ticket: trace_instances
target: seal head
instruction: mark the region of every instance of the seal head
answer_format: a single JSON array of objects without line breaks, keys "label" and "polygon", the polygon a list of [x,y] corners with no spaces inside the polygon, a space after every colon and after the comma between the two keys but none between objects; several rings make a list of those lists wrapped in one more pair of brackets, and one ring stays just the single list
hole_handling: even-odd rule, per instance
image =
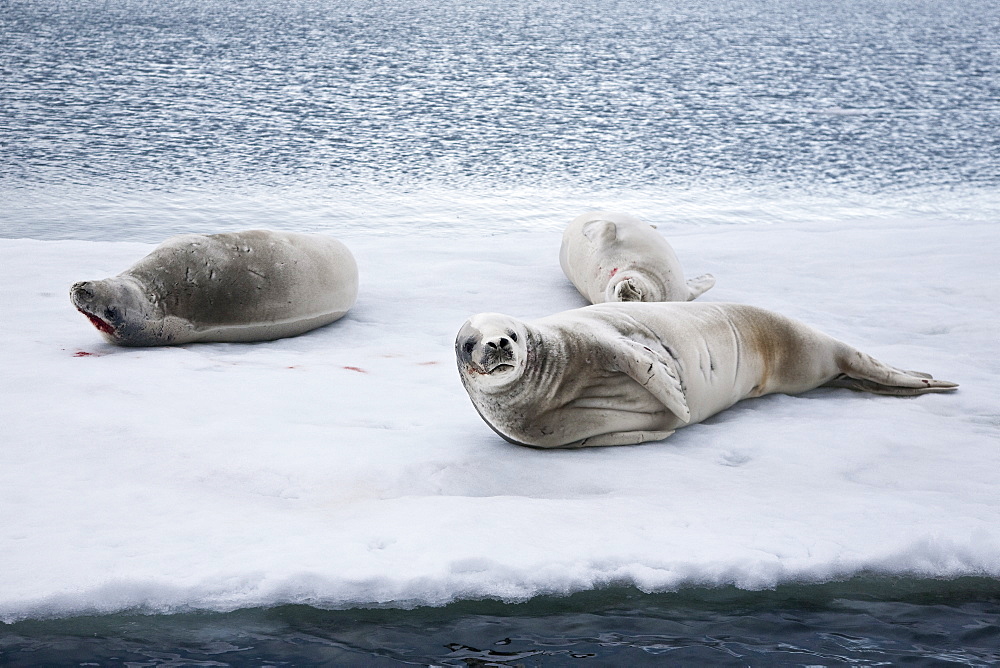
[{"label": "seal head", "polygon": [[109,342],[120,345],[142,345],[141,341],[150,338],[150,324],[162,320],[157,304],[149,298],[138,281],[123,276],[103,280],[78,282],[71,287],[70,295],[73,305],[84,314]]},{"label": "seal head", "polygon": [[527,364],[528,354],[528,334],[522,321],[500,314],[484,313],[473,317],[464,324],[456,337],[455,347],[458,366],[464,382],[468,377],[475,376],[477,388],[487,392],[498,391],[517,381],[523,374]]}]

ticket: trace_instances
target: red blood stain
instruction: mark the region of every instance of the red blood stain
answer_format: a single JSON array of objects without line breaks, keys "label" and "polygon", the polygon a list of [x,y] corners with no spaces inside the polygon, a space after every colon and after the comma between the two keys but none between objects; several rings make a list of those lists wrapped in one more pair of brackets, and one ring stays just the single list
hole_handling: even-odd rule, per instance
[{"label": "red blood stain", "polygon": [[424,366],[429,365],[435,365],[439,364],[439,361],[428,361],[426,362],[421,362],[416,364]]},{"label": "red blood stain", "polygon": [[295,369],[300,367],[296,365],[292,365],[294,366],[288,366],[285,368],[290,369]]},{"label": "red blood stain", "polygon": [[368,373],[367,371],[361,368],[353,366],[343,366],[342,368],[362,373]]},{"label": "red blood stain", "polygon": [[612,277],[614,277],[619,270],[620,269],[616,267],[611,270],[610,275]]},{"label": "red blood stain", "polygon": [[74,357],[75,357],[99,356],[94,353],[83,351],[77,351],[74,355]]},{"label": "red blood stain", "polygon": [[109,334],[113,334],[114,330],[112,326],[96,316],[83,311],[79,311],[82,313],[89,319],[96,328],[102,332]]}]

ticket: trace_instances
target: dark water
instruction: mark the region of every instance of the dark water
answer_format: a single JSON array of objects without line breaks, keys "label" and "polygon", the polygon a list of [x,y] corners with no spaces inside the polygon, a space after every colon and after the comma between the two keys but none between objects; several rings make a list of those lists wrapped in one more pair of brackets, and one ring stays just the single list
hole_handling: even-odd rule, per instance
[{"label": "dark water", "polygon": [[536,599],[520,606],[483,601],[412,610],[368,610],[324,611],[300,605],[226,614],[185,614],[169,616],[111,616],[23,622],[0,629],[0,664],[14,666],[57,665],[326,665],[579,666],[617,665],[822,666],[861,665],[987,666],[1000,664],[1000,581],[970,578],[942,582],[861,578],[844,583],[806,586],[784,585],[773,591],[752,593],[733,589],[693,589],[671,594],[649,595],[630,589],[612,589]]},{"label": "dark water", "polygon": [[463,195],[530,187],[574,194],[635,189],[662,194],[690,189],[856,193],[935,200],[952,189],[996,192],[1000,179],[1000,4],[992,0],[843,0],[806,3],[776,0],[613,1],[355,0],[5,0],[0,6],[0,201],[0,236],[78,237],[104,225],[103,238],[115,238],[114,226],[145,225],[151,215],[198,215],[206,221],[269,207],[277,220],[319,207],[334,218],[341,204],[366,217],[401,193],[417,194],[411,212],[447,200],[452,209],[462,209]]}]

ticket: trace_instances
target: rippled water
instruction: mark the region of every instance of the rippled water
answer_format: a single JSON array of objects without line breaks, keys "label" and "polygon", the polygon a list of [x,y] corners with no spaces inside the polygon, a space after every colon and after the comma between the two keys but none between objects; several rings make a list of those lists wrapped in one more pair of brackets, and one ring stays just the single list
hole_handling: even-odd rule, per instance
[{"label": "rippled water", "polygon": [[257,221],[275,226],[409,229],[474,228],[493,216],[527,227],[554,223],[594,201],[635,201],[657,210],[693,198],[727,223],[733,196],[769,211],[775,198],[820,199],[815,208],[875,201],[921,210],[959,207],[1000,209],[1000,4],[987,0],[962,2],[908,0],[651,2],[428,0],[7,0],[0,9],[0,141],[0,225],[4,236],[158,239],[176,227],[238,226]]},{"label": "rippled water", "polygon": [[1000,664],[1000,586],[996,581],[972,578],[948,582],[860,578],[846,583],[808,586],[786,585],[769,592],[744,592],[731,588],[711,590],[694,589],[674,594],[646,595],[631,589],[608,589],[559,598],[541,598],[520,606],[492,602],[465,602],[437,609],[324,611],[299,605],[222,614],[158,616],[121,615],[63,620],[22,622],[0,631],[0,662],[9,666],[77,665],[349,665],[550,666],[651,665],[732,666],[949,665],[984,666]]}]

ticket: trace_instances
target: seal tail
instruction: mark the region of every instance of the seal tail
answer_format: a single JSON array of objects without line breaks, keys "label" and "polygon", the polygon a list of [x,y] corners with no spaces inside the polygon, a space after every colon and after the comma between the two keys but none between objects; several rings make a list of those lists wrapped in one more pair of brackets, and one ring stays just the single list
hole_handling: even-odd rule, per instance
[{"label": "seal tail", "polygon": [[929,393],[954,391],[959,385],[949,381],[935,379],[929,374],[917,371],[905,371],[889,366],[862,352],[854,350],[845,356],[840,365],[842,373],[824,386],[841,387],[877,394],[899,396],[912,396]]},{"label": "seal tail", "polygon": [[686,281],[687,286],[689,290],[689,295],[686,301],[692,301],[714,286],[716,281],[712,274],[704,274],[690,279]]}]

